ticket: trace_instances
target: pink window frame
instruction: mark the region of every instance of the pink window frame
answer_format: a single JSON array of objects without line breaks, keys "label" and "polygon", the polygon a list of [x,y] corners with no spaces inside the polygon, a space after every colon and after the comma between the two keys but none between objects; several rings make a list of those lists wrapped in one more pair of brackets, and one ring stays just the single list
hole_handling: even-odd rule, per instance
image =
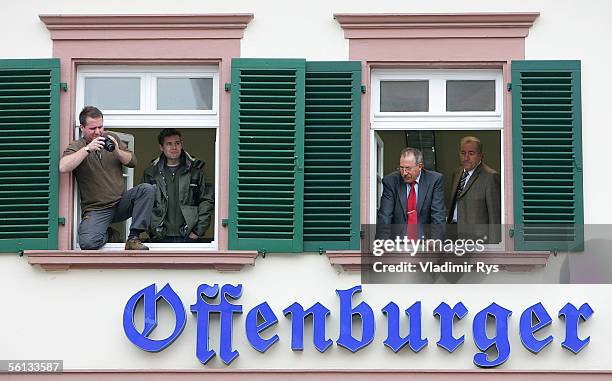
[{"label": "pink window frame", "polygon": [[[475,13],[453,14],[356,14],[338,13],[333,16],[343,29],[345,38],[349,40],[349,59],[362,61],[362,81],[367,87],[362,99],[361,132],[361,158],[370,158],[371,69],[376,68],[416,68],[427,69],[442,68],[501,69],[505,83],[511,83],[511,61],[525,59],[525,39],[540,13]],[[505,112],[503,120],[504,136],[504,158],[506,165],[504,175],[504,205],[513,205],[512,190],[513,185],[512,166],[512,121],[510,112]],[[487,253],[488,259],[507,267],[528,268],[546,263],[549,253],[530,253],[517,260],[508,258],[504,253]],[[329,253],[331,264],[340,265],[349,270],[358,270],[360,266],[360,253]],[[365,224],[375,224],[370,219],[370,192],[362,191],[361,196],[361,209],[360,220]],[[370,188],[370,160],[361,160],[361,189],[366,190]],[[511,110],[511,93],[503,92],[503,105],[505,110]],[[505,221],[513,221],[513,208],[507,207],[504,211]],[[514,251],[513,243],[510,239],[506,251]]]},{"label": "pink window frame", "polygon": [[[57,149],[61,152],[73,137],[73,127],[75,123],[75,91],[77,67],[84,64],[173,64],[178,65],[201,64],[213,64],[219,66],[219,170],[220,174],[218,195],[228,195],[230,107],[230,94],[224,90],[224,82],[231,82],[231,58],[240,57],[240,44],[246,27],[253,18],[253,14],[207,14],[203,15],[39,15],[41,20],[49,30],[53,45],[53,57],[59,58],[62,81],[67,83],[67,90],[60,95],[60,145]],[[216,223],[219,228],[218,251],[197,252],[182,256],[175,252],[155,252],[155,255],[141,255],[134,253],[128,256],[125,252],[105,252],[91,260],[91,254],[71,250],[73,225],[79,221],[73,221],[73,182],[71,174],[62,174],[60,178],[59,215],[65,217],[66,224],[59,227],[57,251],[27,251],[29,263],[38,264],[48,269],[64,269],[72,267],[213,267],[223,270],[237,270],[245,264],[253,264],[257,253],[248,252],[232,253],[227,251],[227,229],[222,228],[222,220],[228,213],[228,200],[220,198]]]}]

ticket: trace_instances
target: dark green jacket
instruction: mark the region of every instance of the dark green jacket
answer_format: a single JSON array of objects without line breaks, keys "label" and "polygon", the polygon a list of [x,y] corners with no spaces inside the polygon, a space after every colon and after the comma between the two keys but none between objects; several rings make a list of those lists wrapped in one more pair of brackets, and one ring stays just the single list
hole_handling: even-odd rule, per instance
[{"label": "dark green jacket", "polygon": [[[192,230],[201,238],[210,225],[211,215],[214,209],[214,193],[212,185],[208,182],[202,170],[204,163],[192,157],[183,150],[181,157],[182,167],[179,171],[179,193],[180,197],[179,204],[186,224],[180,230],[185,238]],[[144,172],[142,182],[156,185],[156,197],[150,223],[149,234],[153,240],[160,240],[166,236],[167,230],[164,224],[168,209],[168,201],[166,180],[164,174],[164,168],[166,164],[166,157],[162,154],[158,158],[152,161],[150,166]]]}]

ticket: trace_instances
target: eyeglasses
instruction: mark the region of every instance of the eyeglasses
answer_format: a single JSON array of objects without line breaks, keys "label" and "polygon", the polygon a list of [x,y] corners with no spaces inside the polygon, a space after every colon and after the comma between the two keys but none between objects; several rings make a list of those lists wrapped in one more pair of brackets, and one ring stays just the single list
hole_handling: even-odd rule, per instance
[{"label": "eyeglasses", "polygon": [[416,166],[406,167],[401,167],[401,166],[396,168],[400,173],[405,172],[412,172],[419,167],[417,164]]}]

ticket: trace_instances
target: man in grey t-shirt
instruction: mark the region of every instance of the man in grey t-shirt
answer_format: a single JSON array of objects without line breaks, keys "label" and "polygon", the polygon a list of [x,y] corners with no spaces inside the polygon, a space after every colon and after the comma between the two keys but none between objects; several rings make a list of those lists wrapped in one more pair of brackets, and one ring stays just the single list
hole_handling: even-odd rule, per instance
[{"label": "man in grey t-shirt", "polygon": [[[87,250],[97,250],[108,241],[107,230],[111,223],[123,221],[132,217],[129,235],[125,246],[125,250],[149,250],[139,239],[139,234],[148,229],[148,220],[153,207],[155,190],[150,184],[141,184],[126,191],[123,178],[122,166],[134,167],[136,163],[136,156],[114,134],[105,134],[104,129],[102,112],[94,106],[87,106],[80,112],[79,119],[82,138],[71,142],[64,152],[58,167],[61,173],[74,172],[78,183],[81,198],[82,218],[78,230],[80,248]],[[115,148],[105,147],[105,142],[107,138],[112,142]]]}]

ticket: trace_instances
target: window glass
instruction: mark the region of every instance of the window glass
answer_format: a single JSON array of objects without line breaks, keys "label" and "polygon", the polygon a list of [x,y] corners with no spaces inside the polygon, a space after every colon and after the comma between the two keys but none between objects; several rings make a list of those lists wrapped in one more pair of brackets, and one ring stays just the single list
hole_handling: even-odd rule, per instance
[{"label": "window glass", "polygon": [[446,80],[446,111],[495,111],[495,80]]},{"label": "window glass", "polygon": [[102,110],[140,110],[140,78],[118,77],[89,77],[85,79],[85,105],[94,105]]},{"label": "window glass", "polygon": [[429,81],[380,81],[380,112],[427,112],[429,109]]},{"label": "window glass", "polygon": [[213,82],[212,78],[157,78],[157,110],[212,110]]}]

